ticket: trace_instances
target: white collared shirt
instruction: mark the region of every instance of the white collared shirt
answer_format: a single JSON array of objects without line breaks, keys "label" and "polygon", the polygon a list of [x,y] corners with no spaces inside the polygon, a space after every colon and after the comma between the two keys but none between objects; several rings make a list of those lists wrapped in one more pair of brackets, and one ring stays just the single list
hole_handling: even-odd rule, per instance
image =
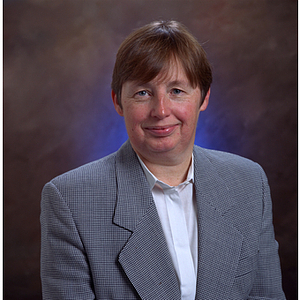
[{"label": "white collared shirt", "polygon": [[150,186],[154,200],[160,219],[174,266],[180,285],[182,300],[194,300],[196,292],[197,271],[198,241],[196,203],[193,191],[194,173],[194,159],[192,155],[192,162],[185,181],[177,186],[173,187],[166,184],[156,178],[149,170],[139,157],[138,157]]}]

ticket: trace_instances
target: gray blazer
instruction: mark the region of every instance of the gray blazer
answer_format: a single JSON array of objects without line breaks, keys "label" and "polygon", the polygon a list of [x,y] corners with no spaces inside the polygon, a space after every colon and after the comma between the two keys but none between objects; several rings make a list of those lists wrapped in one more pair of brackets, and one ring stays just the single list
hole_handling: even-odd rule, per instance
[{"label": "gray blazer", "polygon": [[[43,293],[43,299],[86,299],[118,299],[175,300],[181,298],[179,285],[149,186],[136,156],[128,141],[118,151],[104,158],[71,171],[54,179],[44,187],[42,195],[41,212],[42,245],[41,250],[41,274]],[[285,299],[281,286],[281,275],[277,244],[274,238],[270,193],[266,177],[260,166],[246,159],[231,154],[205,149],[194,146],[195,174],[195,191],[197,202],[199,242],[198,255],[198,277],[196,291],[196,299],[210,300],[243,299]]]}]

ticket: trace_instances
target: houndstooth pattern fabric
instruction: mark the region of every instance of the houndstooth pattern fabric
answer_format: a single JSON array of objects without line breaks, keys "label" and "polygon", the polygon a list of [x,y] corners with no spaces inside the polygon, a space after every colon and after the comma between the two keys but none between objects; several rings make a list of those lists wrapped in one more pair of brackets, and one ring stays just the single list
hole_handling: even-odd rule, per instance
[{"label": "houndstooth pattern fabric", "polygon": [[[130,143],[126,142],[116,153],[61,175],[46,184],[42,192],[41,211],[41,228],[42,232],[41,253],[41,274],[43,299],[81,299],[118,299],[173,300],[180,299],[180,289],[148,183]],[[281,286],[281,274],[278,253],[278,245],[275,240],[272,222],[272,205],[266,176],[259,165],[236,155],[205,149],[194,146],[195,168],[195,191],[197,200],[199,241],[198,256],[198,275],[196,299],[202,300],[273,299],[285,299]]]}]

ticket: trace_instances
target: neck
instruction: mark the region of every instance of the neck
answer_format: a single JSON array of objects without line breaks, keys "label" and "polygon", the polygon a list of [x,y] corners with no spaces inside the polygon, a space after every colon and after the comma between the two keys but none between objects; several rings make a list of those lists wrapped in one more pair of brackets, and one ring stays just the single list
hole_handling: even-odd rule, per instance
[{"label": "neck", "polygon": [[140,156],[140,157],[152,174],[154,174],[157,179],[171,186],[176,186],[185,181],[187,176],[188,172],[192,159],[192,155],[191,154],[188,158],[180,162],[175,163],[171,164],[167,162],[161,163],[160,164],[154,163]]}]

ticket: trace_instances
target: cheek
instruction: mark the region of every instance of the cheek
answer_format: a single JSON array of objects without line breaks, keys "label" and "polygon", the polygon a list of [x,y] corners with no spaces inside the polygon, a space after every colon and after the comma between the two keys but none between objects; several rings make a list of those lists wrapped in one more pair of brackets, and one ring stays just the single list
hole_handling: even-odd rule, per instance
[{"label": "cheek", "polygon": [[146,115],[142,109],[132,108],[130,109],[126,109],[128,110],[124,111],[124,117],[126,125],[130,127],[127,129],[129,129],[133,131],[137,129],[143,122],[146,118]]},{"label": "cheek", "polygon": [[177,118],[181,119],[182,123],[187,125],[190,127],[192,127],[196,125],[198,118],[199,114],[198,109],[199,108],[194,106],[196,105],[189,105],[185,107],[185,108],[178,111]]}]

